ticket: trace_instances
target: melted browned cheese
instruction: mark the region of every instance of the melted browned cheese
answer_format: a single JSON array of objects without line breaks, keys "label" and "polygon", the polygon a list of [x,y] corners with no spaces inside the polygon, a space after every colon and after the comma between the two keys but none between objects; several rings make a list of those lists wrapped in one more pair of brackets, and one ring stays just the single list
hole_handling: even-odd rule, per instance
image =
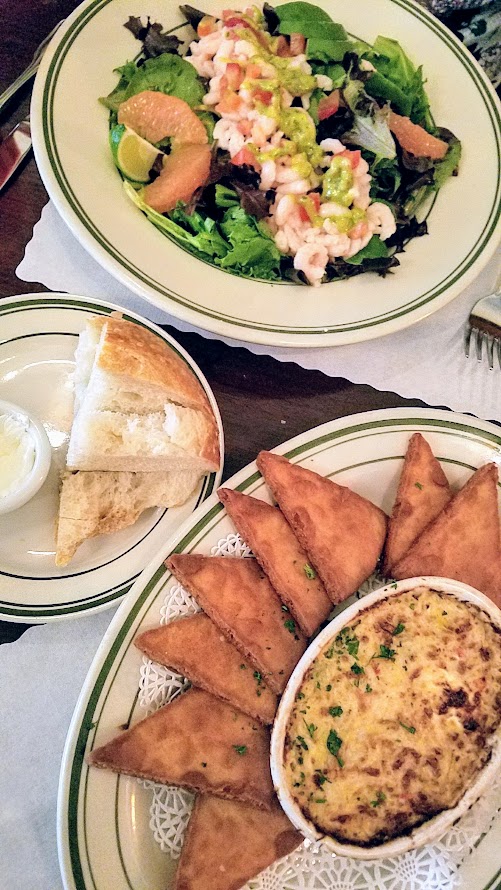
[{"label": "melted browned cheese", "polygon": [[481,609],[445,594],[422,587],[387,599],[364,611],[321,651],[308,670],[298,692],[286,732],[285,769],[292,795],[303,812],[321,831],[341,841],[370,847],[405,833],[441,811],[455,806],[490,754],[489,739],[501,724],[501,635]]}]

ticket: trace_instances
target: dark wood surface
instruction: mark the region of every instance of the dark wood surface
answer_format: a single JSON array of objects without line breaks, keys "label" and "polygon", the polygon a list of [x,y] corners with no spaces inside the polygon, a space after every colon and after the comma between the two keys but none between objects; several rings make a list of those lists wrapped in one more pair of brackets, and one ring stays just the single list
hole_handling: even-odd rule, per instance
[{"label": "dark wood surface", "polygon": [[[342,378],[330,378],[319,372],[305,370],[292,363],[281,363],[269,357],[254,356],[245,348],[231,348],[217,341],[212,341],[195,334],[182,334],[173,329],[167,328],[196,361],[209,381],[221,410],[226,440],[224,480],[254,459],[260,449],[269,449],[298,434],[326,421],[358,412],[387,407],[424,405],[419,401],[405,400],[392,393],[376,391],[369,386],[356,385]],[[48,197],[39,177],[32,154],[23,167],[0,195],[0,299],[14,294],[47,290],[43,286],[19,280],[14,274]],[[77,4],[70,0],[0,0],[0,92],[10,84],[29,62],[38,44],[58,21],[68,15]],[[0,118],[0,131],[5,133],[28,113],[30,89],[28,85],[16,98]],[[0,643],[14,641],[26,629],[26,625],[0,622]],[[366,363],[371,364],[371,342],[366,347]]]}]

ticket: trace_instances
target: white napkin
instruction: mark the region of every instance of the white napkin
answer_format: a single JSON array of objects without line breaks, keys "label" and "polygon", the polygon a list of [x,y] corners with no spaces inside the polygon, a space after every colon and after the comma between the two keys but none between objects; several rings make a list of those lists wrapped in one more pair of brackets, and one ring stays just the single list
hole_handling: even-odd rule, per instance
[{"label": "white napkin", "polygon": [[0,734],[0,887],[5,890],[62,890],[56,843],[56,805],[61,758],[68,729],[81,687],[99,644],[115,612],[111,609],[73,621],[63,621],[28,629],[20,639],[13,643],[0,646],[0,712],[2,723]]},{"label": "white napkin", "polygon": [[408,329],[366,343],[316,349],[274,347],[244,343],[204,331],[176,319],[138,297],[103,270],[75,239],[50,202],[44,210],[16,274],[23,280],[40,282],[52,290],[90,297],[106,299],[137,312],[158,323],[171,325],[181,331],[194,331],[208,338],[221,340],[231,346],[244,346],[253,353],[269,355],[282,362],[294,362],[305,368],[319,370],[330,376],[346,378],[356,383],[367,384],[381,391],[392,391],[403,397],[422,400],[433,406],[444,406],[454,410],[501,422],[501,371],[489,371],[487,362],[479,363],[472,357],[466,361],[463,346],[464,325],[471,307],[479,297],[494,290],[501,272],[501,249],[469,288],[444,308]]}]

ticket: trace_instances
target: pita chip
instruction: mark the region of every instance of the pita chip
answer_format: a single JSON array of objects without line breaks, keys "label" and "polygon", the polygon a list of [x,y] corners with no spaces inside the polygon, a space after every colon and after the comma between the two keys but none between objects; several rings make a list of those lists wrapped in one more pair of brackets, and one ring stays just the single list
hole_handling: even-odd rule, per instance
[{"label": "pita chip", "polygon": [[210,795],[200,795],[196,799],[187,830],[175,879],[174,890],[237,890],[274,862],[292,852],[303,840],[302,835],[294,829],[276,800],[268,813],[249,805],[234,801],[219,799]]},{"label": "pita chip", "polygon": [[216,557],[193,554],[175,554],[166,561],[167,566],[180,582],[227,637],[262,676],[267,685],[277,694],[282,692],[290,675],[306,647],[304,636],[288,612],[284,612],[280,600],[255,559],[247,558]]},{"label": "pita chip", "polygon": [[205,613],[183,617],[142,633],[133,641],[138,648],[154,661],[178,671],[195,685],[223,699],[250,716],[265,724],[272,724],[277,706],[277,697],[263,681],[260,674],[223,635],[221,631]]},{"label": "pita chip", "polygon": [[383,511],[369,501],[349,489],[301,466],[292,463],[280,455],[263,451],[258,455],[257,464],[280,508],[299,541],[308,554],[310,563],[321,577],[332,603],[339,603],[355,592],[375,569],[382,550],[386,534],[387,518]]},{"label": "pita chip", "polygon": [[287,521],[279,509],[253,497],[241,493],[235,490],[222,488],[218,492],[219,499],[225,506],[238,531],[251,549],[281,599],[306,635],[311,636],[328,616],[332,608],[332,604],[320,579],[309,563],[308,555],[299,543]]},{"label": "pita chip", "polygon": [[210,792],[223,797],[234,798],[268,809],[273,799],[273,790],[269,762],[270,739],[268,730],[241,712],[205,691],[191,688],[103,746],[92,751],[87,760],[92,765],[166,784],[186,787],[195,792]]},{"label": "pita chip", "polygon": [[433,454],[429,445],[420,433],[414,433],[409,442],[399,482],[394,506],[389,521],[383,567],[383,573],[390,578],[392,574],[392,568],[405,554],[416,539],[431,521],[436,518],[453,496],[447,479],[438,460]]},{"label": "pita chip", "polygon": [[427,575],[443,576],[461,581],[478,589],[500,604],[501,600],[501,539],[497,488],[498,472],[494,463],[488,463],[476,471],[464,486],[446,506],[433,523],[427,526],[406,555],[394,566],[393,575],[398,579]]}]

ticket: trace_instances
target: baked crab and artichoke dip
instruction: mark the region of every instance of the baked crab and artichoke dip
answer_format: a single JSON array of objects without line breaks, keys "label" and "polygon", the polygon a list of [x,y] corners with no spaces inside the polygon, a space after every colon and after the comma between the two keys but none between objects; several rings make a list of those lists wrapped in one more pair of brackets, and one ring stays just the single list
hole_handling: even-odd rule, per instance
[{"label": "baked crab and artichoke dip", "polygon": [[406,833],[437,814],[456,805],[491,754],[490,742],[501,721],[501,632],[477,606],[424,586],[399,595],[390,596],[364,611],[319,653],[306,673],[296,695],[286,731],[284,753],[285,776],[293,798],[308,820],[324,833],[339,841],[369,848]]}]

